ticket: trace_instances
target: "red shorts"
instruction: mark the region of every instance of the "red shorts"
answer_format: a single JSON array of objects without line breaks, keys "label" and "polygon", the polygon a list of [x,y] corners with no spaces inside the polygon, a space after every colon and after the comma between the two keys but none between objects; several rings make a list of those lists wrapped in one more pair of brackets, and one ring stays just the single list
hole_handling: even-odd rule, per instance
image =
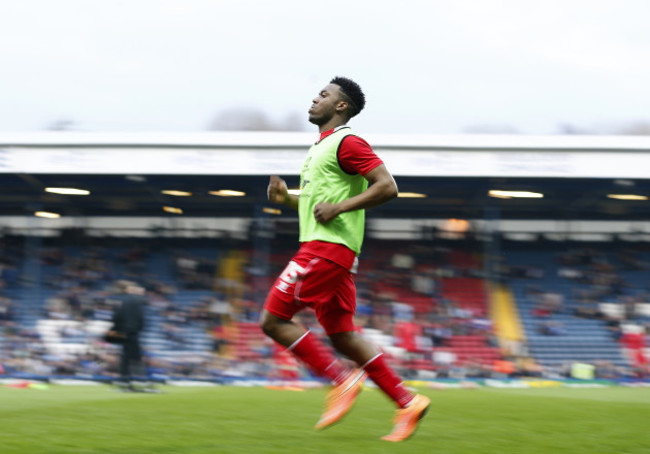
[{"label": "red shorts", "polygon": [[356,310],[356,290],[351,271],[324,258],[316,256],[310,253],[298,251],[272,286],[265,303],[264,308],[273,315],[284,320],[291,320],[295,314],[306,307],[312,308],[315,312],[317,318],[328,335],[340,332],[355,331],[355,327],[353,318]]}]

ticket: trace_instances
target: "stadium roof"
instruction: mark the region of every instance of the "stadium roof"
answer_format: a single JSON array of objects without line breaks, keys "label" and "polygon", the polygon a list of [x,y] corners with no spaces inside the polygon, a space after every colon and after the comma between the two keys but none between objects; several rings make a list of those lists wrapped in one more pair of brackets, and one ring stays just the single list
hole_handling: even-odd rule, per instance
[{"label": "stadium roof", "polygon": [[[164,206],[180,208],[185,216],[210,217],[251,217],[266,205],[265,192],[269,174],[279,174],[287,179],[290,187],[298,188],[298,170],[314,134],[300,133],[110,134],[50,132],[46,133],[0,133],[0,216],[23,216],[41,210],[76,216],[179,216],[162,210]],[[405,136],[367,135],[368,139],[396,177],[401,192],[421,194],[425,197],[402,198],[372,210],[369,215],[392,218],[480,218],[497,216],[506,219],[564,219],[647,220],[649,201],[642,199],[650,194],[647,170],[650,166],[650,137],[528,136]],[[489,190],[525,191],[544,195],[540,198],[491,197]],[[84,189],[91,192],[87,196],[55,194],[44,190],[51,187]],[[241,196],[212,195],[223,189],[243,192]],[[623,200],[610,197],[617,194],[643,196],[636,200]]]}]

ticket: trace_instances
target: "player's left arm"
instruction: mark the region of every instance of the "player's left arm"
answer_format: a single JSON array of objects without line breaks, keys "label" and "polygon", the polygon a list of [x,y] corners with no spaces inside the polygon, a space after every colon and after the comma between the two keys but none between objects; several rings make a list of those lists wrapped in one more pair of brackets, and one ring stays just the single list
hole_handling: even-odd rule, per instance
[{"label": "player's left arm", "polygon": [[396,182],[384,164],[381,164],[363,176],[369,183],[369,187],[363,192],[355,196],[338,203],[334,204],[322,202],[316,205],[314,209],[314,215],[317,221],[321,223],[326,223],[342,213],[363,209],[371,208],[382,204],[394,198],[398,195],[398,190]]}]

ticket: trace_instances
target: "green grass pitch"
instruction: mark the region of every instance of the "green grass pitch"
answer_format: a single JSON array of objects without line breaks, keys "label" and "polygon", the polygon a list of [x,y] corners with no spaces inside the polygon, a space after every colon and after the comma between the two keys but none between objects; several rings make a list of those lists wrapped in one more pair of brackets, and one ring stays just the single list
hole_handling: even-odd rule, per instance
[{"label": "green grass pitch", "polygon": [[634,388],[575,389],[565,388],[539,389],[468,389],[420,390],[433,399],[430,410],[413,439],[399,444],[380,441],[379,437],[389,432],[392,426],[393,406],[377,389],[367,389],[361,394],[353,411],[339,424],[321,432],[311,429],[319,416],[325,389],[298,392],[271,390],[263,388],[215,387],[163,387],[164,394],[119,393],[107,386],[52,386],[46,390],[0,388],[0,453],[40,454],[115,453],[123,454],[250,453],[416,453],[473,454],[486,453],[531,454],[539,453],[602,454],[650,453],[650,389]]}]

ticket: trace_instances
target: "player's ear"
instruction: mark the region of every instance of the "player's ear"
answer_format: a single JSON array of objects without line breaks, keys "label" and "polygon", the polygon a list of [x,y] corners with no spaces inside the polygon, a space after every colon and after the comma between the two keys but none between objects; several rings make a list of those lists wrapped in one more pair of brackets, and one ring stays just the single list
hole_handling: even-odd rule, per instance
[{"label": "player's ear", "polygon": [[335,110],[340,113],[344,113],[348,108],[348,103],[345,101],[344,100],[340,100],[337,104]]}]

